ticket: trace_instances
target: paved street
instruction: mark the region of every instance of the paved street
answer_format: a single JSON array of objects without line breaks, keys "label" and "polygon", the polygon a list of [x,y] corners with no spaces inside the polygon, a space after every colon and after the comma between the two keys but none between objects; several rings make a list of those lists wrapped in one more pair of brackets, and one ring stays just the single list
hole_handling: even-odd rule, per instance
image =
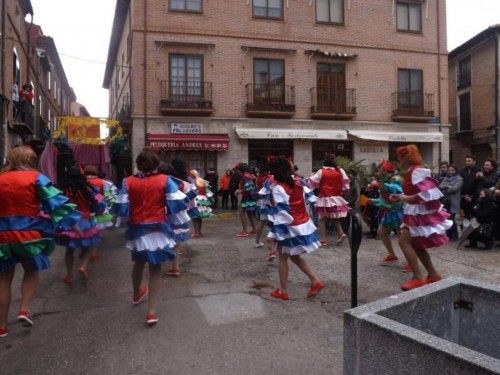
[{"label": "paved street", "polygon": [[[256,280],[259,287],[267,282],[277,286],[277,263],[266,261],[266,250],[253,248],[252,238],[239,239],[234,236],[239,230],[238,221],[226,216],[204,221],[204,239],[189,242],[182,257],[183,274],[179,279],[165,278],[159,306],[160,323],[151,329],[144,325],[145,304],[135,307],[131,305],[130,256],[123,246],[123,229],[108,232],[101,247],[101,261],[90,268],[90,280],[84,283],[79,280],[72,286],[63,285],[63,248],[58,248],[53,257],[53,267],[42,275],[42,282],[32,307],[36,320],[33,329],[26,329],[14,323],[19,301],[19,272],[16,278],[8,337],[0,340],[1,374],[297,374],[342,374],[342,314],[350,305],[349,273],[350,255],[347,245],[325,247],[307,257],[317,272],[326,282],[326,287],[314,301],[305,300],[308,282],[295,266],[291,266],[290,302],[276,301],[269,297],[270,288],[254,289]],[[399,266],[382,267],[377,264],[384,253],[380,241],[365,240],[359,253],[360,265],[359,274],[360,298],[363,303],[399,293],[399,285],[407,276],[402,273]],[[432,251],[436,265],[444,276],[459,276],[478,279],[492,283],[500,283],[500,247],[492,251],[458,251],[450,247]]]}]

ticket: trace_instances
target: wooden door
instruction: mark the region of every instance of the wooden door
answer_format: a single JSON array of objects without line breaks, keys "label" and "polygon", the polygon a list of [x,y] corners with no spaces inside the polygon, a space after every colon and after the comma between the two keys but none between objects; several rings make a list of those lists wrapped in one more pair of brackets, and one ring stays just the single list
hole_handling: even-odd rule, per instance
[{"label": "wooden door", "polygon": [[346,92],[345,68],[343,64],[318,64],[317,79],[317,104],[319,112],[340,113],[345,113],[346,109],[346,102],[345,98]]}]

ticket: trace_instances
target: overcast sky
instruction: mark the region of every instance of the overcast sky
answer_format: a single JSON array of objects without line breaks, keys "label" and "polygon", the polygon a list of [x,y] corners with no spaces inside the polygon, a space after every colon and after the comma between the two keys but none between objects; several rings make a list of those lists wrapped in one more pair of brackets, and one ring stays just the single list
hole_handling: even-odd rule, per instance
[{"label": "overcast sky", "polygon": [[[35,15],[34,22],[41,25],[44,33],[53,37],[61,57],[68,79],[76,94],[79,102],[86,106],[92,116],[103,117],[108,116],[108,95],[107,90],[102,89],[102,84],[116,0],[32,0]],[[500,23],[500,0],[447,0],[447,8],[448,48],[451,50],[489,26]],[[426,0],[433,2],[438,0]]]}]

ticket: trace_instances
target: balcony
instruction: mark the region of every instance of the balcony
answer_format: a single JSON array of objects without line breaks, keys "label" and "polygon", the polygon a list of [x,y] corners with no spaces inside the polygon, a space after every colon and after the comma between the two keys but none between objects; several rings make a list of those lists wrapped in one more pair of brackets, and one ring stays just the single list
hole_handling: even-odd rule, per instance
[{"label": "balcony", "polygon": [[419,122],[428,122],[434,118],[434,94],[418,92],[395,92],[392,94],[393,108],[392,120],[396,121]]},{"label": "balcony", "polygon": [[213,112],[212,93],[212,82],[190,81],[166,81],[164,80],[160,82],[161,88],[160,110],[163,115],[175,115],[204,116],[209,115]]},{"label": "balcony", "polygon": [[19,109],[19,113],[14,117],[12,126],[10,126],[10,130],[12,133],[20,135],[22,137],[29,135],[34,135],[34,107],[29,101],[19,102],[20,107]]},{"label": "balcony", "polygon": [[246,113],[248,117],[262,117],[285,118],[291,118],[295,112],[295,86],[289,86],[281,84],[247,84],[246,87],[247,100],[246,109]]},{"label": "balcony", "polygon": [[337,119],[342,120],[355,118],[356,114],[356,89],[332,90],[331,86],[319,86],[310,89],[312,106],[311,107],[311,118],[316,119]]}]

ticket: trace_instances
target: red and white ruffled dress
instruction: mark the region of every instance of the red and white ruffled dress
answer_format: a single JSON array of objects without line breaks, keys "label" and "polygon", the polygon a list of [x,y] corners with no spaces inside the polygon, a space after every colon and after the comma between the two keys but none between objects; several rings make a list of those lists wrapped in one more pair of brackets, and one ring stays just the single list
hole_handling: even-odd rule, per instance
[{"label": "red and white ruffled dress", "polygon": [[416,249],[424,249],[442,246],[448,242],[448,238],[446,232],[453,224],[451,220],[447,220],[450,215],[444,208],[440,200],[443,195],[438,187],[439,183],[436,179],[432,178],[430,170],[419,166],[412,166],[404,176],[403,190],[404,194],[408,196],[417,195],[417,200],[406,204],[404,208],[404,215],[402,228],[408,228],[412,239],[412,246]]},{"label": "red and white ruffled dress", "polygon": [[350,180],[342,168],[326,167],[322,167],[316,174],[309,178],[308,184],[311,189],[319,189],[318,200],[316,204],[316,207],[319,218],[328,218],[337,219],[346,217],[350,208],[347,201],[342,197],[342,193],[348,191],[350,186]]}]

